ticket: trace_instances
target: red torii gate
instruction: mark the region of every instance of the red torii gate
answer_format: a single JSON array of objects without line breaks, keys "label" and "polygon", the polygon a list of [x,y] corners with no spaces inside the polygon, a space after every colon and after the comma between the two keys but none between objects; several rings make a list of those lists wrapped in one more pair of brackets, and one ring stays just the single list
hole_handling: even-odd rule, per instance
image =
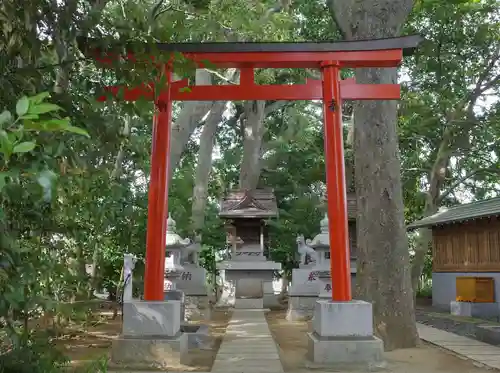
[{"label": "red torii gate", "polygon": [[[383,68],[398,67],[404,55],[410,55],[421,41],[421,36],[415,35],[396,38],[354,41],[310,43],[306,42],[288,43],[158,43],[154,48],[160,52],[181,53],[202,68],[205,60],[218,68],[239,68],[240,72],[240,85],[189,86],[187,80],[172,82],[171,64],[164,64],[167,80],[164,88],[155,95],[153,82],[136,87],[105,86],[105,90],[115,95],[122,89],[124,100],[134,101],[141,98],[156,99],[157,112],[154,118],[150,182],[149,189],[144,300],[149,301],[164,301],[164,272],[166,223],[168,212],[168,173],[169,163],[172,101],[261,100],[323,100],[324,130],[328,216],[329,217],[332,296],[333,301],[348,301],[352,299],[345,182],[343,139],[343,132],[341,116],[341,100],[400,100],[400,88],[398,84],[358,84],[352,79],[340,80],[340,68],[379,67]],[[316,68],[322,71],[322,80],[307,80],[305,84],[295,85],[256,85],[254,79],[254,68]],[[79,43],[87,53],[101,63],[110,64],[117,56],[92,47],[92,40],[80,39]],[[133,52],[124,57],[134,61]]]}]

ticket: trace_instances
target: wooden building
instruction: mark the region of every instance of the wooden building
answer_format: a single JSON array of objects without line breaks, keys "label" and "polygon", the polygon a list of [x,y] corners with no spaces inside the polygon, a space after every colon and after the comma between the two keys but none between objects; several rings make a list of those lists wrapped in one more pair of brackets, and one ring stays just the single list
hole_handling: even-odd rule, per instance
[{"label": "wooden building", "polygon": [[441,307],[449,307],[451,301],[456,300],[456,278],[464,276],[479,277],[490,277],[494,279],[495,285],[495,296],[497,303],[500,299],[500,197],[466,204],[442,210],[435,214],[413,223],[408,226],[409,231],[420,228],[430,228],[432,232],[432,246],[433,266],[432,285],[433,305]]}]

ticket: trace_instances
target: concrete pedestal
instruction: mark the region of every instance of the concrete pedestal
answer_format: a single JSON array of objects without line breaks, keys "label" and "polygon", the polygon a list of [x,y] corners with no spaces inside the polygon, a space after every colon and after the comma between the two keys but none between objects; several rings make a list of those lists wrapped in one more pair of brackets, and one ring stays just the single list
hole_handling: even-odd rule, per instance
[{"label": "concrete pedestal", "polygon": [[181,318],[181,302],[173,300],[161,302],[134,301],[123,303],[123,316],[122,335],[117,339],[113,341],[111,356],[112,365],[138,369],[158,368],[162,369],[180,363],[183,355],[187,354],[188,348],[187,335],[183,335],[180,330]]},{"label": "concrete pedestal", "polygon": [[362,365],[382,362],[383,357],[383,342],[373,335],[372,304],[367,302],[355,300],[348,302],[334,302],[327,300],[317,300],[315,308],[313,322],[313,332],[309,333],[308,358],[314,363],[322,365],[340,364],[351,365]]},{"label": "concrete pedestal", "polygon": [[450,301],[450,310],[452,315],[459,316],[470,317],[485,318],[489,318],[498,317],[500,314],[500,308],[498,303],[482,303],[466,302]]}]

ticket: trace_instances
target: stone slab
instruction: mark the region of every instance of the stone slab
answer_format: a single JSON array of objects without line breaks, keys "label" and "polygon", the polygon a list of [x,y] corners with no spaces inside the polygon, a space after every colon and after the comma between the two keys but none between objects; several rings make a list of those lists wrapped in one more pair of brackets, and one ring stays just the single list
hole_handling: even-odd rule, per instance
[{"label": "stone slab", "polygon": [[315,307],[313,322],[313,331],[322,337],[350,337],[367,338],[373,336],[373,327],[372,304],[367,302],[358,300],[353,300],[349,302],[335,302],[328,300],[317,300]]},{"label": "stone slab", "polygon": [[428,326],[423,324],[417,323],[417,327],[419,335],[422,340],[447,350],[457,355],[493,369],[500,369],[500,348],[489,344],[451,333]]},{"label": "stone slab", "polygon": [[383,354],[384,350],[383,343],[380,339],[373,337],[366,339],[334,339],[321,339],[314,333],[308,333],[308,359],[317,364],[333,365],[334,364],[371,364],[383,361]]},{"label": "stone slab", "polygon": [[199,349],[204,350],[210,350],[214,347],[215,339],[210,334],[208,325],[192,324],[185,323],[181,325],[181,332],[186,336],[187,340],[187,345],[189,350]]},{"label": "stone slab", "polygon": [[236,298],[235,301],[234,307],[237,309],[264,309],[263,298]]},{"label": "stone slab", "polygon": [[119,338],[113,341],[111,351],[111,368],[114,366],[137,369],[163,369],[173,366],[178,365],[188,351],[187,342],[187,337],[182,335],[172,339],[136,338]]},{"label": "stone slab", "polygon": [[263,271],[276,270],[281,270],[281,263],[274,262],[270,261],[234,261],[228,260],[230,261],[224,261],[217,264],[217,269],[222,270],[243,270],[260,271],[265,270]]},{"label": "stone slab", "polygon": [[122,333],[124,337],[137,337],[141,338],[158,337],[174,337],[178,335],[180,330],[181,306],[181,301],[161,301],[157,302],[141,301],[132,301],[123,303],[123,318]]},{"label": "stone slab", "polygon": [[475,334],[478,339],[483,342],[488,343],[492,345],[500,345],[500,326],[496,325],[477,325]]}]

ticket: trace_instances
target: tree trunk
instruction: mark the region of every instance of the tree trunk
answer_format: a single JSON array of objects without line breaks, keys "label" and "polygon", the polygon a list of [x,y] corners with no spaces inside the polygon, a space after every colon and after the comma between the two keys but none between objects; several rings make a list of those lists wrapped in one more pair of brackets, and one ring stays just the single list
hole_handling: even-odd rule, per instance
[{"label": "tree trunk", "polygon": [[212,167],[212,155],[215,136],[219,123],[221,122],[223,113],[226,107],[227,102],[223,101],[215,102],[205,122],[200,138],[200,144],[198,156],[198,161],[195,175],[195,179],[193,191],[192,206],[192,219],[191,217],[192,230],[197,233],[203,228],[205,219],[205,210],[208,194],[208,187],[210,175]]},{"label": "tree trunk", "polygon": [[[169,180],[171,180],[173,173],[178,165],[182,154],[188,142],[190,137],[198,125],[211,109],[215,102],[207,101],[188,101],[185,102],[177,119],[172,125],[171,136],[170,163],[169,172]],[[209,72],[205,70],[199,69],[196,72],[196,85],[211,85],[211,76]]]},{"label": "tree trunk", "polygon": [[[400,158],[396,128],[397,116],[397,103],[393,101],[365,101],[356,103],[354,109],[354,147],[356,191],[358,205],[357,228],[358,270],[356,279],[358,293],[361,298],[373,303],[374,317],[374,326],[377,334],[383,339],[386,350],[417,346],[418,340],[413,303],[413,294],[410,277],[408,244],[404,221],[401,182]],[[330,4],[334,19],[343,32],[345,38],[354,40],[397,36],[414,3],[409,0],[367,0],[363,1],[331,0]],[[397,83],[397,69],[382,69],[368,68],[356,70],[355,76],[358,83],[364,84]]]},{"label": "tree trunk", "polygon": [[243,144],[243,154],[240,172],[239,185],[240,189],[246,189],[251,190],[257,188],[261,170],[261,150],[263,138],[265,131],[264,121],[265,117],[265,101],[249,101],[245,103],[245,110],[243,124],[242,122],[244,139]]}]

